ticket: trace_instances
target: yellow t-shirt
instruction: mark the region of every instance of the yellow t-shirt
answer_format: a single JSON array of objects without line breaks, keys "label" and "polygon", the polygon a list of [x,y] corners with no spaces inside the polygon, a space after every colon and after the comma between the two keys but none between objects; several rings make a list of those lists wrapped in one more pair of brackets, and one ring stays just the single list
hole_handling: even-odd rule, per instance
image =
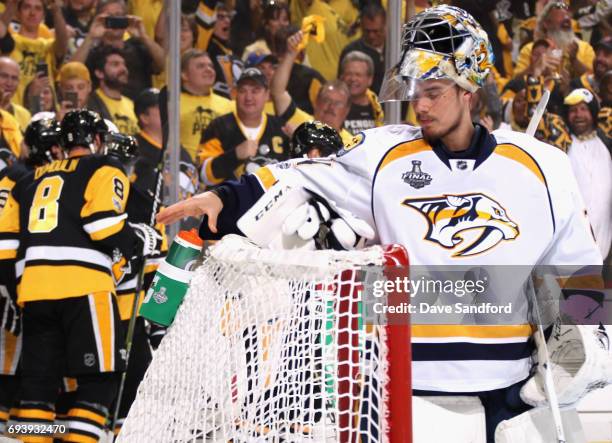
[{"label": "yellow t-shirt", "polygon": [[155,26],[162,9],[163,4],[163,0],[129,0],[128,5],[129,14],[141,17],[142,18],[146,33],[153,39],[155,35]]},{"label": "yellow t-shirt", "polygon": [[[48,39],[40,37],[36,39],[25,37],[15,32],[10,31],[15,43],[15,47],[9,56],[19,64],[21,74],[20,81],[13,100],[16,104],[25,105],[24,100],[24,92],[27,86],[36,77],[36,67],[38,63],[47,62],[50,80],[55,77],[55,60],[53,44],[55,39]],[[53,88],[53,82],[51,84]]]},{"label": "yellow t-shirt", "polygon": [[131,99],[124,96],[117,100],[109,97],[99,88],[95,92],[104,104],[109,112],[112,121],[116,125],[120,132],[129,135],[135,135],[139,130],[137,118],[134,111],[134,105]]},{"label": "yellow t-shirt", "polygon": [[[578,49],[576,57],[580,62],[588,68],[589,72],[592,71],[593,62],[595,57],[595,52],[589,43],[582,40],[578,40]],[[530,65],[533,42],[530,42],[523,46],[520,51],[516,65],[514,69],[514,73],[521,73]],[[571,66],[568,54],[564,54],[563,61],[565,67],[572,76],[572,71],[568,68]]]},{"label": "yellow t-shirt", "polygon": [[31,113],[24,107],[14,103],[12,103],[12,115],[18,123],[20,131],[24,133],[31,119]]},{"label": "yellow t-shirt", "polygon": [[311,38],[306,48],[306,53],[312,67],[320,72],[326,80],[330,81],[336,78],[340,56],[343,49],[355,36],[349,37],[349,24],[345,23],[337,12],[327,3],[321,0],[313,0],[313,2],[307,11],[306,15],[318,15],[325,18],[325,41],[321,43],[316,42]]},{"label": "yellow t-shirt", "polygon": [[222,115],[232,112],[233,107],[231,101],[214,93],[204,96],[196,96],[184,91],[180,94],[180,138],[181,144],[189,154],[195,163],[196,156],[203,132],[208,126],[212,120]]},{"label": "yellow t-shirt", "polygon": [[11,150],[15,157],[19,158],[21,151],[21,144],[23,137],[16,119],[8,112],[0,109],[0,129],[1,135],[4,139],[7,145]]}]

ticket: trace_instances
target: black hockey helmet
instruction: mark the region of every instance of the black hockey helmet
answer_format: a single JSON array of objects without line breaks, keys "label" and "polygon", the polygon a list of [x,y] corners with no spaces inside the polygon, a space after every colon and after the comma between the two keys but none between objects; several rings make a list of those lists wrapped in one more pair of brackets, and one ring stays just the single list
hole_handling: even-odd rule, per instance
[{"label": "black hockey helmet", "polygon": [[107,132],[108,128],[106,124],[99,114],[93,111],[85,109],[70,110],[64,117],[61,123],[60,143],[64,149],[68,150],[78,146],[90,148],[93,152],[95,148],[94,146],[95,136],[98,135],[104,136]]},{"label": "black hockey helmet", "polygon": [[24,140],[29,149],[28,162],[35,166],[39,166],[54,160],[51,148],[60,145],[60,125],[55,119],[49,118],[43,118],[31,122],[27,127],[25,133]]},{"label": "black hockey helmet", "polygon": [[314,148],[318,148],[323,156],[327,156],[336,153],[339,149],[343,148],[343,143],[341,138],[337,131],[330,126],[319,121],[304,122],[294,131],[290,145],[290,154],[291,158],[302,157]]},{"label": "black hockey helmet", "polygon": [[106,155],[116,158],[123,164],[128,164],[136,159],[138,152],[138,145],[136,139],[132,136],[127,135],[116,132],[108,132],[105,137],[104,142],[104,151]]}]

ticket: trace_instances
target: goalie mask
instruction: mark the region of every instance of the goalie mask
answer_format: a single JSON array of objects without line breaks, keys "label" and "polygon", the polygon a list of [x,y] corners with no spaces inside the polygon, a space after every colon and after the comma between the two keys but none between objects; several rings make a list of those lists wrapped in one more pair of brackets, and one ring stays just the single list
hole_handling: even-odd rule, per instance
[{"label": "goalie mask", "polygon": [[424,11],[414,16],[404,27],[402,39],[402,53],[399,62],[386,72],[379,96],[380,101],[410,101],[420,98],[422,83],[427,80],[450,80],[467,91],[474,92],[484,84],[485,79],[493,65],[493,51],[486,33],[470,14],[460,8],[442,5]]}]

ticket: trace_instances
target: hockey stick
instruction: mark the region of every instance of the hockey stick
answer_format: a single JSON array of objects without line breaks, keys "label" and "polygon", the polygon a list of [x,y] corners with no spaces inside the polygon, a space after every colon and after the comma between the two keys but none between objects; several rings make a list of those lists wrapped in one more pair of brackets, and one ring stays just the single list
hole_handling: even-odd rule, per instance
[{"label": "hockey stick", "polygon": [[546,109],[550,96],[550,91],[547,89],[545,89],[541,98],[530,120],[527,128],[525,133],[533,137],[537,129]]},{"label": "hockey stick", "polygon": [[[144,260],[140,268],[138,273],[133,304],[127,332],[125,345],[126,351],[126,366],[125,370],[122,374],[111,424],[110,434],[114,436],[114,430],[119,417],[118,417],[121,405],[122,396],[124,391],[134,334],[138,308],[140,303],[140,295],[144,281],[145,270],[146,266],[146,258],[143,257]],[[163,173],[166,144],[162,146],[157,167],[156,186],[150,215],[149,226],[154,227],[156,214],[159,208],[163,178]]]},{"label": "hockey stick", "polygon": [[[546,339],[543,328],[542,321],[535,293],[533,290],[534,306],[538,328],[537,332],[540,336],[545,352],[545,361],[541,363],[544,369],[544,384],[555,427],[558,443],[565,443],[566,441],[562,422],[560,409],[554,385],[548,350],[546,343]],[[546,88],[527,127],[526,134],[533,137],[543,116],[550,97],[550,91]]]}]

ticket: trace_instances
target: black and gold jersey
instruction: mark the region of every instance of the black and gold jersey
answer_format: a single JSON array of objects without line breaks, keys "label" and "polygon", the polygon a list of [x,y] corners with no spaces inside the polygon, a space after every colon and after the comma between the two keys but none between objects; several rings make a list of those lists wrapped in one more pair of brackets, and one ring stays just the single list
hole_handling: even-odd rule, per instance
[{"label": "black and gold jersey", "polygon": [[289,159],[289,139],[282,129],[286,122],[283,118],[262,113],[263,118],[259,132],[255,139],[259,145],[257,155],[246,160],[237,159],[235,148],[247,139],[242,126],[236,113],[229,113],[212,121],[204,133],[201,141],[198,155],[202,170],[201,177],[204,183],[208,185],[217,184],[224,180],[238,178],[246,172],[251,173],[263,165],[283,161]]},{"label": "black and gold jersey", "polygon": [[9,196],[13,188],[17,182],[28,174],[32,172],[32,168],[21,162],[15,162],[14,164],[0,171],[0,214],[5,206]]},{"label": "black and gold jersey", "polygon": [[35,169],[33,173],[18,181],[8,198],[0,219],[0,256],[5,259],[15,258],[18,302],[22,304],[29,301],[65,299],[101,291],[115,291],[115,285],[112,275],[112,256],[120,253],[130,258],[134,250],[135,238],[133,231],[126,222],[127,215],[125,210],[130,188],[129,182],[120,165],[110,158],[94,155],[59,160]]}]

